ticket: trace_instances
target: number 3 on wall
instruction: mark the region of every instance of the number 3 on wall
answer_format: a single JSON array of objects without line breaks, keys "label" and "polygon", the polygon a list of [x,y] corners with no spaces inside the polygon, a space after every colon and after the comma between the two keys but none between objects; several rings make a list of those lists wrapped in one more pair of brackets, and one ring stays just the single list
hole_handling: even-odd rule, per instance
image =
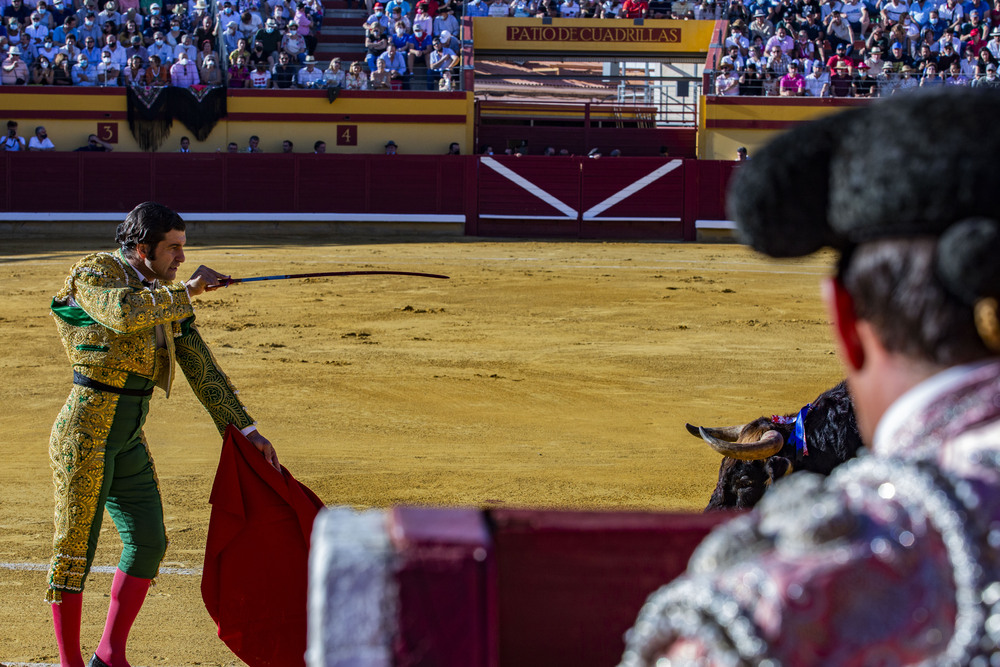
[{"label": "number 3 on wall", "polygon": [[112,144],[118,144],[118,123],[97,123],[97,136],[103,141]]},{"label": "number 3 on wall", "polygon": [[336,145],[341,146],[356,146],[358,137],[357,125],[337,125],[337,136]]}]

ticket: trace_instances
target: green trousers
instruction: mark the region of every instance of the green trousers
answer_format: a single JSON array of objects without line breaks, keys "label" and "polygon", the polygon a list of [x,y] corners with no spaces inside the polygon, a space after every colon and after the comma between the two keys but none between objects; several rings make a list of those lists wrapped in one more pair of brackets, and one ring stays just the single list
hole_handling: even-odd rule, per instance
[{"label": "green trousers", "polygon": [[[159,487],[153,463],[142,430],[148,410],[150,397],[120,395],[75,385],[54,426],[50,446],[56,494],[54,554],[49,573],[49,601],[57,601],[59,591],[81,592],[96,551],[105,507],[113,520],[124,545],[118,566],[125,574],[150,579],[155,577],[167,546]],[[136,376],[129,376],[125,389],[147,390],[152,387],[152,381]]]}]

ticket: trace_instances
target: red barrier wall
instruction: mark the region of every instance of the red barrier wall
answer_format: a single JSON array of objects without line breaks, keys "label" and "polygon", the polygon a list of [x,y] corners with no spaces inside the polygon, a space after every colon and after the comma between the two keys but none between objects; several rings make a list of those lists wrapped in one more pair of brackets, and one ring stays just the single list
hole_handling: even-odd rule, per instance
[{"label": "red barrier wall", "polygon": [[4,153],[0,158],[0,209],[16,222],[16,213],[127,212],[138,202],[153,199],[184,213],[236,214],[257,213],[358,215],[403,215],[465,219],[465,234],[485,236],[694,240],[696,219],[724,219],[724,189],[736,163],[677,159],[483,156],[284,155],[141,153],[69,153]]}]

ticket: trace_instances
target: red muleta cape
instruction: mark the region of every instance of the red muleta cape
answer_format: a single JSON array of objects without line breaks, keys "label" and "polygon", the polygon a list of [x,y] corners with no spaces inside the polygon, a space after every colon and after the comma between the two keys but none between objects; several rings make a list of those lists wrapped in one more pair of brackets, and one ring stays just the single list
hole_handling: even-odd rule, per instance
[{"label": "red muleta cape", "polygon": [[282,475],[270,466],[251,443],[231,424],[226,431],[219,465],[210,498],[212,506],[202,582],[202,596],[208,612],[217,625],[219,638],[249,667],[286,667],[305,664],[304,655],[306,649],[308,556],[313,520],[324,504],[312,491],[295,480],[282,465]]}]

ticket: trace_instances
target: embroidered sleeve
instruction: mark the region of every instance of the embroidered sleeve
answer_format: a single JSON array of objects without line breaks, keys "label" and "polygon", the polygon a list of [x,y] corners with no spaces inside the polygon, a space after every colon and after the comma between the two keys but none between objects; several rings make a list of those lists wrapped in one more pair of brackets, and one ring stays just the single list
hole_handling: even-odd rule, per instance
[{"label": "embroidered sleeve", "polygon": [[984,645],[994,645],[989,634],[990,591],[998,587],[975,561],[987,543],[991,511],[983,511],[987,502],[965,482],[947,479],[933,466],[869,458],[841,466],[829,479],[800,472],[776,485],[752,514],[735,519],[714,532],[697,550],[684,576],[650,595],[629,635],[621,666],[654,665],[662,656],[676,657],[692,644],[719,664],[747,665],[858,664],[914,664],[923,660],[935,664],[974,664]]},{"label": "embroidered sleeve", "polygon": [[86,313],[103,326],[118,333],[126,334],[192,316],[194,311],[184,283],[177,283],[151,290],[141,288],[137,285],[131,285],[125,268],[111,254],[102,254],[85,258],[74,267],[68,279],[66,291]]},{"label": "embroidered sleeve", "polygon": [[236,395],[237,391],[217,362],[195,326],[192,321],[184,321],[182,328],[182,335],[175,339],[176,359],[192,388],[195,394],[212,417],[220,433],[224,432],[227,425],[232,424],[241,429],[253,425],[254,421]]}]

